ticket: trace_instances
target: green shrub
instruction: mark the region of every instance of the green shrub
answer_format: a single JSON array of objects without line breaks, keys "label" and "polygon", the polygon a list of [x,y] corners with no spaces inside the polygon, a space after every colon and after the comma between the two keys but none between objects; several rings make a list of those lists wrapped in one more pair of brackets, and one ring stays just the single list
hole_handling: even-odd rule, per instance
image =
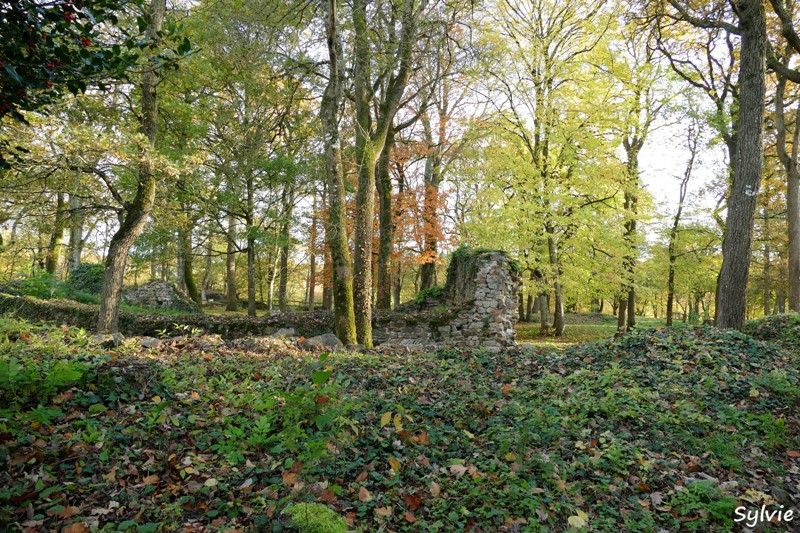
[{"label": "green shrub", "polygon": [[297,528],[303,533],[344,533],[348,531],[347,526],[343,518],[331,509],[321,504],[315,503],[299,503],[287,508],[285,511],[291,518],[290,523]]},{"label": "green shrub", "polygon": [[48,299],[64,294],[64,284],[52,275],[44,271],[39,271],[32,276],[24,280],[18,281],[13,284],[16,290],[21,294],[41,299]]},{"label": "green shrub", "polygon": [[67,284],[71,291],[79,293],[98,294],[101,292],[104,274],[104,265],[92,263],[81,263],[71,272]]},{"label": "green shrub", "polygon": [[420,305],[424,303],[428,298],[440,298],[443,292],[443,287],[439,286],[434,286],[427,289],[422,290],[416,295],[414,299],[414,303]]}]

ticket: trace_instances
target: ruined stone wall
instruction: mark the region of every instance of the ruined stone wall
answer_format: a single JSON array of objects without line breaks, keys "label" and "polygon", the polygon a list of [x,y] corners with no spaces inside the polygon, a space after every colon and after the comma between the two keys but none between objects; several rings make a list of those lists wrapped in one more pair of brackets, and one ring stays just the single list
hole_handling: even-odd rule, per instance
[{"label": "ruined stone wall", "polygon": [[448,270],[447,282],[440,298],[421,304],[429,309],[419,313],[396,314],[377,324],[375,337],[388,345],[447,344],[464,347],[480,347],[495,350],[514,345],[518,281],[518,276],[513,264],[503,252],[459,250],[454,255]]},{"label": "ruined stone wall", "polygon": [[173,283],[165,281],[154,281],[124,293],[123,298],[128,304],[152,308],[171,309],[193,313],[201,312],[199,306],[188,297],[180,292]]}]

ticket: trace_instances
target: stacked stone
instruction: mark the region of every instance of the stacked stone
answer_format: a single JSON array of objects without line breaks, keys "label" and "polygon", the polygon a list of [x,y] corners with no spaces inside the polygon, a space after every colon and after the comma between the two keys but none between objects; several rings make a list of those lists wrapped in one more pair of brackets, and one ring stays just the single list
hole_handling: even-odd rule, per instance
[{"label": "stacked stone", "polygon": [[153,308],[171,309],[190,312],[200,312],[199,306],[188,297],[180,292],[175,285],[167,281],[154,281],[143,285],[138,288],[125,293],[124,296],[125,301],[132,305]]},{"label": "stacked stone", "polygon": [[453,276],[448,276],[448,285],[444,291],[446,298],[444,305],[450,306],[432,320],[420,320],[416,317],[395,317],[382,327],[376,328],[376,335],[386,339],[386,343],[392,345],[434,344],[450,344],[461,347],[482,348],[497,351],[515,344],[515,330],[518,277],[506,255],[499,251],[477,252],[470,256],[453,258],[463,263],[451,265],[450,269],[457,269]]}]

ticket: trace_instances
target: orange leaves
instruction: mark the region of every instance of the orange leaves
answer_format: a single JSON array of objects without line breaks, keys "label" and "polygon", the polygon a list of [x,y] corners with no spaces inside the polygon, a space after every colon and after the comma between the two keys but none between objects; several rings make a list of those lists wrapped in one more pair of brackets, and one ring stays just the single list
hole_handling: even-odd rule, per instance
[{"label": "orange leaves", "polygon": [[296,484],[298,480],[297,473],[289,471],[282,473],[282,480],[284,484],[288,486],[292,486]]},{"label": "orange leaves", "polygon": [[87,533],[90,531],[88,527],[82,523],[78,522],[79,523],[74,523],[61,529],[61,533]]},{"label": "orange leaves", "polygon": [[327,404],[330,400],[331,399],[327,396],[323,395],[320,395],[315,397],[314,402],[318,405],[323,405]]},{"label": "orange leaves", "polygon": [[409,511],[414,511],[419,508],[422,504],[422,500],[418,495],[408,493],[403,495],[403,499]]},{"label": "orange leaves", "polygon": [[430,437],[427,431],[421,430],[416,433],[410,437],[409,436],[409,441],[413,443],[425,446],[430,445]]}]

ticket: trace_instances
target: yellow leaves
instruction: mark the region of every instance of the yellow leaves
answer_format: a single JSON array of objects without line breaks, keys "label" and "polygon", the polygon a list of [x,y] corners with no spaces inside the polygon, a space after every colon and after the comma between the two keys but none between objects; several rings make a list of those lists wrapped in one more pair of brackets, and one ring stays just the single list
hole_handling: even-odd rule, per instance
[{"label": "yellow leaves", "polygon": [[153,396],[151,399],[154,403],[158,404],[162,402],[162,400],[160,396],[156,395],[157,396]]},{"label": "yellow leaves", "polygon": [[430,490],[433,497],[437,498],[440,496],[441,490],[440,486],[434,481],[430,483]]},{"label": "yellow leaves", "polygon": [[570,516],[567,521],[571,528],[575,529],[579,529],[587,526],[588,522],[588,515],[584,512],[580,510],[576,510],[576,515]]},{"label": "yellow leaves", "polygon": [[401,464],[399,460],[392,456],[390,456],[389,459],[389,464],[391,469],[394,474],[398,474],[399,473],[401,468]]},{"label": "yellow leaves", "polygon": [[469,438],[472,440],[476,439],[475,438],[474,434],[466,430],[463,430],[464,434]]},{"label": "yellow leaves", "polygon": [[404,431],[402,420],[402,415],[399,413],[394,413],[394,417],[392,412],[386,412],[381,416],[380,423],[380,427],[382,428],[388,425],[390,422],[393,423],[395,430],[398,433]]},{"label": "yellow leaves", "polygon": [[214,487],[218,485],[218,483],[217,479],[213,478],[209,478],[204,482],[204,486],[209,487]]}]

